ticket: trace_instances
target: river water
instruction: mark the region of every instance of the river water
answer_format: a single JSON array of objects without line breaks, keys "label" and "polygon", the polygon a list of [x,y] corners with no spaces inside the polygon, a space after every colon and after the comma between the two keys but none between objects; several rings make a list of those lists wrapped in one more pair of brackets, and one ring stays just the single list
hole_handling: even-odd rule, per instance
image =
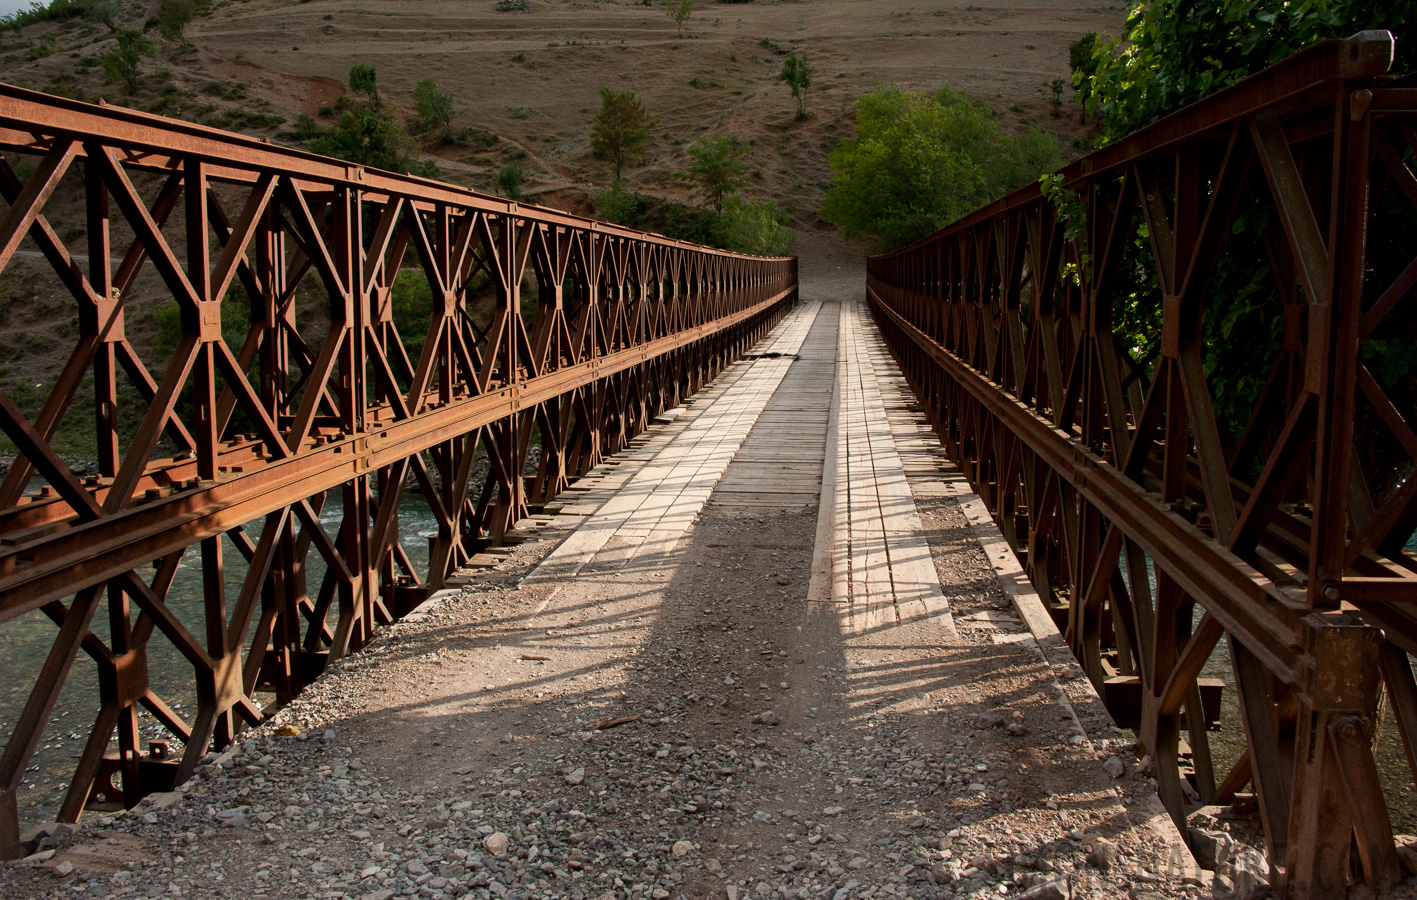
[{"label": "river water", "polygon": [[[20,811],[22,823],[50,821],[64,795],[76,756],[81,752],[99,706],[96,670],[83,654],[74,665],[21,790]],[[0,731],[0,747],[7,741],[54,639],[56,627],[42,612],[36,611],[0,626]],[[159,632],[149,642],[149,678],[154,690],[190,722],[195,713],[195,693],[190,665]],[[169,608],[198,640],[204,639],[200,549],[194,546],[186,552],[169,593]],[[406,490],[400,508],[400,541],[421,576],[428,562],[429,537],[437,534],[437,522],[418,493]],[[228,615],[246,573],[245,560],[228,538],[222,537]],[[333,538],[344,516],[339,490],[330,491],[320,517],[325,529]],[[307,587],[313,596],[324,578],[325,562],[313,548],[308,557]],[[169,739],[169,733],[144,711],[141,718],[144,739]],[[110,635],[105,605],[101,605],[90,628],[105,643]],[[259,536],[262,519],[248,524],[245,531],[255,540]],[[139,572],[150,580],[153,568],[147,567]],[[257,697],[263,702],[274,698]]]}]

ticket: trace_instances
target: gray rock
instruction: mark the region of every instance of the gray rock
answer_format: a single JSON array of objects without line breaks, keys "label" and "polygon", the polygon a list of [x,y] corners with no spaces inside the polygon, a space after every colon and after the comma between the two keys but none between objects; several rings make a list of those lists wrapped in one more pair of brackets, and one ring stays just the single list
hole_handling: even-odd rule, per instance
[{"label": "gray rock", "polygon": [[1092,842],[1092,849],[1087,858],[1088,864],[1104,873],[1110,873],[1121,866],[1122,854],[1119,848],[1111,842],[1101,838],[1095,838]]},{"label": "gray rock", "polygon": [[975,716],[973,724],[976,729],[985,730],[1002,726],[1005,721],[1004,715],[995,711],[984,711]]},{"label": "gray rock", "polygon": [[771,726],[777,726],[780,720],[776,713],[771,710],[767,710],[752,717],[753,723]]},{"label": "gray rock", "polygon": [[164,809],[172,807],[180,803],[184,795],[179,792],[174,791],[172,792],[159,792],[150,795],[143,801],[155,809]]},{"label": "gray rock", "polygon": [[1113,778],[1120,778],[1125,772],[1125,764],[1122,759],[1116,756],[1110,756],[1103,764],[1104,770]]},{"label": "gray rock", "polygon": [[1197,828],[1188,828],[1188,837],[1198,866],[1211,871],[1225,865],[1234,850],[1234,841],[1227,833],[1209,831]]},{"label": "gray rock", "polygon": [[572,786],[577,786],[583,783],[586,775],[586,771],[584,767],[578,767],[565,776],[565,784]]},{"label": "gray rock", "polygon": [[1063,878],[1053,880],[1034,886],[1019,896],[1019,900],[1069,900],[1070,892],[1068,881]]},{"label": "gray rock", "polygon": [[1244,849],[1234,854],[1216,873],[1211,891],[1215,900],[1261,900],[1269,895],[1268,866],[1264,856],[1256,850]]}]

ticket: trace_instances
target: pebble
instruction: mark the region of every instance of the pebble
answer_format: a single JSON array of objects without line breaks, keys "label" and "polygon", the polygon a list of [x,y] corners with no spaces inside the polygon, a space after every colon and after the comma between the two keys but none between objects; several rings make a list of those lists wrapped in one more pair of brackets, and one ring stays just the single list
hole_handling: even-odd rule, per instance
[{"label": "pebble", "polygon": [[494,832],[483,839],[482,844],[485,849],[494,856],[501,857],[506,853],[509,841],[509,836],[501,832]]},{"label": "pebble", "polygon": [[1122,855],[1120,849],[1111,842],[1099,837],[1092,839],[1092,848],[1087,857],[1088,864],[1104,873],[1109,873],[1121,865]]},{"label": "pebble", "polygon": [[1103,769],[1114,779],[1122,777],[1125,772],[1125,764],[1121,758],[1116,756],[1110,756],[1103,764]]},{"label": "pebble", "polygon": [[[953,688],[911,693],[909,716],[865,700],[848,718],[770,693],[793,659],[791,685],[855,694],[841,661],[799,656],[762,623],[776,612],[753,608],[761,643],[738,634],[712,650],[726,653],[720,664],[667,621],[675,649],[667,672],[646,654],[630,658],[632,675],[582,676],[572,697],[554,698],[534,721],[497,718],[495,728],[476,733],[435,715],[404,722],[408,755],[393,763],[365,726],[326,727],[358,712],[359,697],[394,683],[402,659],[438,654],[454,620],[432,620],[426,645],[396,639],[402,625],[340,665],[354,671],[318,681],[268,727],[254,729],[183,790],[164,813],[112,817],[101,835],[131,830],[161,854],[156,863],[124,870],[107,890],[122,896],[214,896],[214,872],[256,871],[249,848],[255,846],[270,875],[240,884],[244,896],[283,896],[297,883],[306,896],[378,900],[437,897],[473,900],[725,897],[735,900],[981,900],[998,895],[1043,900],[1127,895],[1127,876],[1086,868],[1078,848],[1094,819],[1067,794],[1053,796],[1023,769],[1034,744],[1010,739],[1028,735],[1021,711],[1006,709],[977,714]],[[464,691],[507,681],[502,669],[467,672]],[[1078,753],[1076,767],[1101,784],[1095,761]],[[435,672],[441,685],[452,664],[441,654]],[[732,617],[715,609],[710,634]],[[867,665],[893,664],[873,647]],[[813,784],[799,796],[790,790],[799,777]],[[1060,822],[1080,843],[1058,840]],[[1033,728],[1048,730],[1030,706]],[[790,703],[782,715],[765,706]]]},{"label": "pebble", "polygon": [[1057,879],[1034,886],[1019,896],[1018,900],[1070,900],[1071,893],[1069,889],[1068,882],[1064,879]]}]

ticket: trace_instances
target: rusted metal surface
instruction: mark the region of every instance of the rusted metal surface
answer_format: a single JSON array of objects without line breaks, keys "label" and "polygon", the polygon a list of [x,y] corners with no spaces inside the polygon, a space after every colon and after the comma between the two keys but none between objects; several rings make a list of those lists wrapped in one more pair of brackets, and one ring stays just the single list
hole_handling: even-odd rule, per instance
[{"label": "rusted metal surface", "polygon": [[[946,446],[993,512],[1089,675],[1155,763],[1160,795],[1184,834],[1187,812],[1249,788],[1257,797],[1276,886],[1293,898],[1340,896],[1350,880],[1381,888],[1399,877],[1388,810],[1373,752],[1384,690],[1416,779],[1417,707],[1408,653],[1417,652],[1417,559],[1406,547],[1417,524],[1417,445],[1410,376],[1377,370],[1383,355],[1411,351],[1417,247],[1410,239],[1417,196],[1417,92],[1385,76],[1394,48],[1388,32],[1370,32],[1313,48],[1063,169],[1063,183],[1076,199],[1046,200],[1037,188],[1024,189],[907,248],[869,260],[868,295],[879,322]],[[1211,291],[1218,264],[1241,252],[1262,253],[1268,276],[1250,295],[1264,324],[1253,350],[1268,372],[1244,420],[1222,418],[1205,354],[1236,298]],[[1230,669],[1247,748],[1228,770],[1216,771],[1208,730],[1216,707],[1210,666]],[[1238,245],[1239,213],[1269,222],[1257,251]],[[1154,301],[1158,314],[1138,324],[1126,311]]]},{"label": "rusted metal surface", "polygon": [[[331,660],[353,651],[443,583],[450,572],[710,378],[769,329],[796,297],[796,260],[744,257],[477,194],[455,186],[362,168],[187,123],[62,100],[0,84],[0,148],[30,155],[34,171],[23,180],[0,159],[0,274],[22,247],[42,253],[52,277],[74,299],[78,327],[71,355],[38,409],[26,410],[0,392],[0,426],[20,453],[0,487],[0,625],[39,609],[59,626],[49,654],[0,758],[0,853],[16,853],[18,793],[58,694],[80,657],[97,668],[101,704],[59,815],[72,822],[88,804],[128,804],[189,777],[202,754],[263,717],[262,704],[290,699]],[[125,333],[125,303],[153,272],[180,309],[180,331],[171,354],[142,353]],[[198,701],[194,720],[181,716],[148,679],[149,651],[158,640],[170,643],[191,666]],[[425,568],[414,567],[399,539],[399,508],[412,481],[439,524]],[[394,279],[411,269],[427,288],[432,308],[416,326],[422,347],[411,356],[395,322]],[[76,416],[95,421],[97,475],[78,476],[51,445],[61,419]],[[179,563],[201,568],[204,600],[201,621],[182,621],[167,595]],[[80,199],[86,248],[70,247],[46,216],[46,205]],[[155,717],[183,747],[145,752],[139,741],[139,707]],[[250,327],[237,343],[223,338],[222,323],[238,306]],[[336,495],[344,515],[332,534],[319,514]],[[234,546],[244,575],[233,597],[225,585]],[[96,616],[107,616],[106,640],[90,630]],[[479,457],[489,465],[485,481],[471,477]]]}]

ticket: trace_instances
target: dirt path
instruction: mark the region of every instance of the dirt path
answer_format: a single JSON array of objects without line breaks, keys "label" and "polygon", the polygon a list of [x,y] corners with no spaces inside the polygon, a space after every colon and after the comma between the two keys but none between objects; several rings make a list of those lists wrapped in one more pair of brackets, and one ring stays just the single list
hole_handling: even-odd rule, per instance
[{"label": "dirt path", "polygon": [[[320,897],[826,898],[1007,896],[1056,897],[1194,896],[1202,890],[1166,868],[1168,848],[1149,787],[1130,765],[1115,779],[1101,765],[1110,754],[1129,760],[1124,736],[1093,722],[1060,684],[1012,609],[957,500],[945,492],[914,413],[858,303],[861,257],[826,237],[803,240],[804,302],[764,345],[796,356],[742,361],[568,500],[566,513],[451,600],[398,625],[205,770],[186,790],[48,842],[59,854],[0,870],[0,893],[18,900],[45,896]],[[825,470],[829,518],[845,514],[849,536],[910,526],[929,558],[904,560],[891,536],[871,558],[866,537],[851,537],[824,571],[818,518]],[[863,470],[829,460],[862,459],[850,435],[871,435],[876,513],[861,501]],[[849,374],[880,397],[879,409],[842,402],[840,383]],[[910,564],[939,574],[930,597],[907,585]],[[71,846],[124,849],[120,864],[77,853]],[[835,548],[840,525],[821,530]],[[570,565],[574,579],[545,576]]]}]

